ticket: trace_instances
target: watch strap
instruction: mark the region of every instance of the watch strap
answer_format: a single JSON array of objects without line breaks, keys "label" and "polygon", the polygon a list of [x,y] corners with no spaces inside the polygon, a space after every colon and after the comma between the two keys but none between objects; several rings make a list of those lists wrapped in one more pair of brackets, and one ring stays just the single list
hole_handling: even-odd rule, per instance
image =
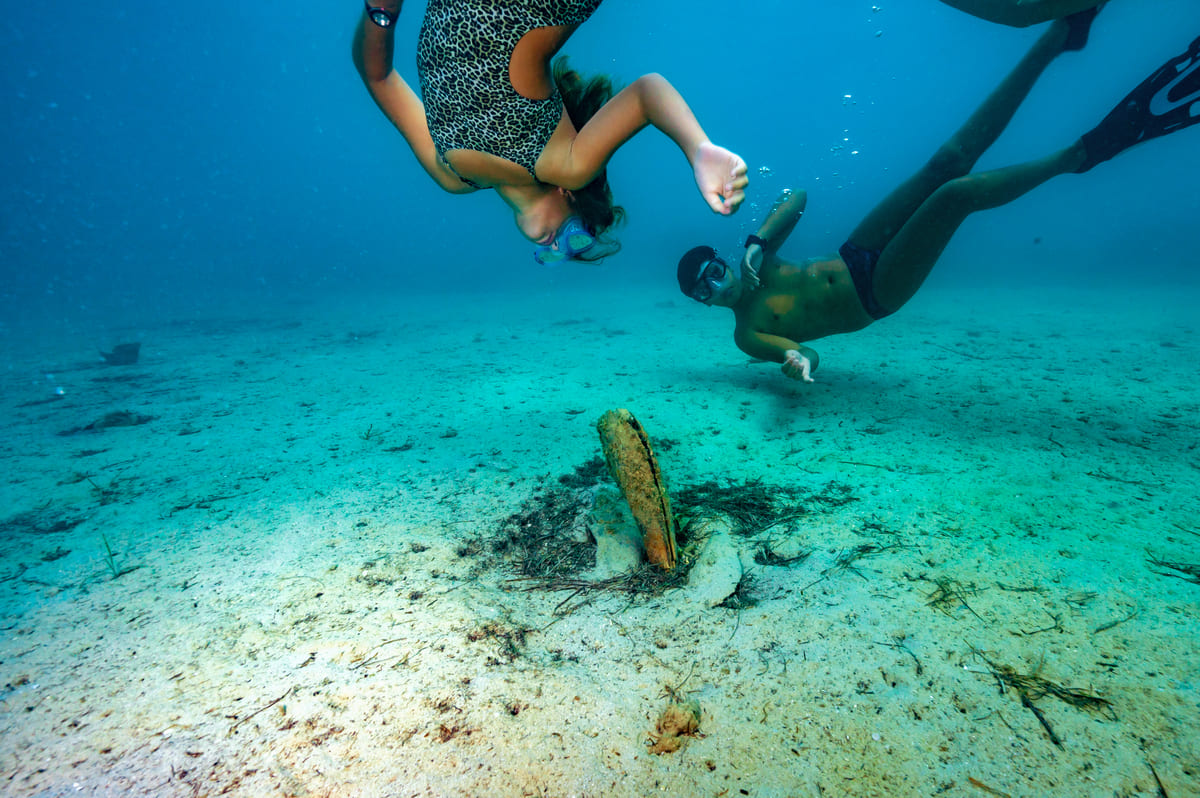
[{"label": "watch strap", "polygon": [[751,244],[756,244],[765,249],[767,248],[767,241],[756,234],[749,234],[747,237],[743,246],[747,249]]}]

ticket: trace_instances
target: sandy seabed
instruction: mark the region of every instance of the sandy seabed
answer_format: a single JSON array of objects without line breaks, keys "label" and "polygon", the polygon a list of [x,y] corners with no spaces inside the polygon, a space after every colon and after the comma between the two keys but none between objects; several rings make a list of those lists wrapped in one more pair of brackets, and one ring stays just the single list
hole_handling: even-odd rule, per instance
[{"label": "sandy seabed", "polygon": [[[901,313],[857,334],[817,343],[824,360],[813,386],[787,381],[773,364],[750,363],[733,347],[728,314],[672,299],[548,293],[534,297],[367,299],[60,334],[14,324],[2,330],[4,431],[0,435],[0,793],[9,796],[1160,796],[1200,796],[1200,524],[1200,340],[1195,289],[1162,288],[1133,297],[1083,288],[1050,295],[929,289]],[[787,522],[732,541],[745,572],[734,596],[713,607],[688,587],[656,593],[576,589],[521,579],[495,545],[502,523],[600,453],[594,422],[615,407],[630,408],[649,432],[672,491],[703,483],[765,487],[792,502]],[[649,752],[659,714],[680,700],[699,702],[700,728],[674,753]],[[98,366],[95,348],[141,340],[136,366]],[[776,565],[763,551],[789,552],[798,559]],[[96,424],[117,411],[134,424]]]}]

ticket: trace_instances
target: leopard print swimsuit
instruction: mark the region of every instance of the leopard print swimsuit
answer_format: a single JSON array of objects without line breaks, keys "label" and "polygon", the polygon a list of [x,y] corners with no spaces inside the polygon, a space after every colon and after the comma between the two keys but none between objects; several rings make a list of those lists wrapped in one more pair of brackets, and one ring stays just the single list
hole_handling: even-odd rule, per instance
[{"label": "leopard print swimsuit", "polygon": [[588,19],[602,0],[429,0],[418,41],[417,66],[429,130],[443,163],[447,150],[464,149],[494,154],[523,166],[536,179],[534,165],[560,122],[564,102],[556,86],[547,99],[529,99],[519,94],[510,82],[509,61],[518,42],[526,33],[537,28],[578,24]]}]

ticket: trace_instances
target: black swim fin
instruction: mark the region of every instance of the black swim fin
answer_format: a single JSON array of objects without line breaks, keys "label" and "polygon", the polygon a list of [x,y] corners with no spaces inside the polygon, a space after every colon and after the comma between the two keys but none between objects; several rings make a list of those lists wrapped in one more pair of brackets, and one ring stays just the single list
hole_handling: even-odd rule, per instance
[{"label": "black swim fin", "polygon": [[1081,137],[1086,151],[1085,162],[1075,171],[1085,172],[1134,145],[1181,129],[1200,122],[1200,38],[1196,38],[1185,53],[1170,60],[1139,85],[1094,128]]}]

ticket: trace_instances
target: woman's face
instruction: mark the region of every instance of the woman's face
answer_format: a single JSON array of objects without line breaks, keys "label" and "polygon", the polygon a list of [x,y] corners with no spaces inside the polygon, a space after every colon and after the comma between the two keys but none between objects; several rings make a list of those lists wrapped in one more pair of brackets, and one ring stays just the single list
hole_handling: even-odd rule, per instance
[{"label": "woman's face", "polygon": [[556,233],[571,212],[567,192],[563,189],[559,188],[554,191],[550,191],[514,214],[516,223],[522,235],[532,242],[542,245],[553,244]]}]

